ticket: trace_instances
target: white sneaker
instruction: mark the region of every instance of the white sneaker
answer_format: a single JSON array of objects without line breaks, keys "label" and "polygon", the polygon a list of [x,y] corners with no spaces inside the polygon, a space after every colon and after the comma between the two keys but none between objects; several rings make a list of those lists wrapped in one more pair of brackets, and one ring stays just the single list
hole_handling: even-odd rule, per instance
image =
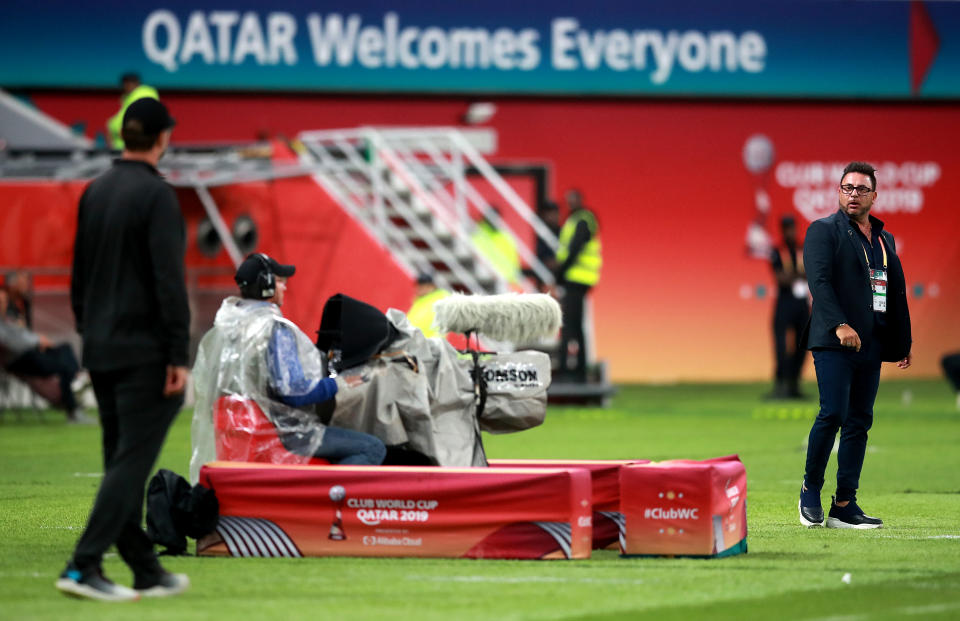
[{"label": "white sneaker", "polygon": [[89,416],[80,408],[77,408],[67,413],[67,420],[68,424],[83,425],[92,425],[97,423],[97,420]]},{"label": "white sneaker", "polygon": [[145,597],[167,597],[177,595],[187,590],[190,586],[190,582],[188,576],[184,574],[176,574],[165,572],[157,578],[145,583],[135,583],[135,591]]},{"label": "white sneaker", "polygon": [[75,393],[80,393],[92,387],[91,380],[87,371],[81,370],[75,376],[71,383],[71,390]]}]

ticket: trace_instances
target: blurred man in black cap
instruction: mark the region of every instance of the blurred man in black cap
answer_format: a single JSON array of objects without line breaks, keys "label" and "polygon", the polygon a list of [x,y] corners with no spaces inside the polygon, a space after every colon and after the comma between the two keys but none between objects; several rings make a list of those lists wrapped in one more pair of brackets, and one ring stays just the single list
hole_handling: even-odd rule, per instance
[{"label": "blurred man in black cap", "polygon": [[807,349],[799,344],[800,336],[809,318],[808,289],[801,248],[797,244],[795,219],[787,214],[781,220],[782,244],[771,251],[771,263],[777,286],[773,325],[776,359],[775,384],[771,398],[778,399],[802,398],[799,388],[799,381]]},{"label": "blurred man in black cap", "polygon": [[[83,362],[90,374],[101,416],[104,475],[86,527],[67,566],[55,585],[67,595],[107,601],[131,601],[143,596],[166,596],[184,591],[190,583],[185,575],[166,572],[156,558],[153,545],[141,526],[145,484],[160,451],[167,432],[181,406],[188,373],[189,312],[185,282],[185,225],[174,190],[162,180],[156,166],[168,146],[174,122],[163,103],[146,97],[133,102],[125,112],[122,128],[125,149],[110,169],[90,183],[80,199],[71,286],[71,302],[83,343]],[[113,544],[134,573],[133,590],[106,580],[100,567],[103,554]]]}]

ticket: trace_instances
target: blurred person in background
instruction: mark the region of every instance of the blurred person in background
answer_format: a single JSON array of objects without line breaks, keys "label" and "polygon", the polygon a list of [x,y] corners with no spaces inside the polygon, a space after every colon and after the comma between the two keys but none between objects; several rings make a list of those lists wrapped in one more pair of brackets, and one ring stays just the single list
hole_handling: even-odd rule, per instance
[{"label": "blurred person in background", "polygon": [[106,125],[108,146],[115,150],[123,150],[124,142],[121,131],[124,115],[130,104],[139,99],[147,97],[148,98],[159,99],[158,91],[153,87],[141,83],[140,76],[132,71],[122,75],[120,83],[122,92],[120,99],[120,108],[116,114],[108,119]]},{"label": "blurred person in background", "polygon": [[856,499],[883,361],[895,362],[901,370],[911,366],[912,337],[903,267],[896,253],[894,236],[884,229],[884,223],[869,213],[877,195],[875,169],[867,163],[854,161],[844,169],[838,189],[839,210],[832,215],[812,222],[806,233],[803,256],[813,301],[807,344],[813,353],[820,399],[820,410],[809,435],[804,477],[799,500],[800,523],[810,528],[825,523],[820,497],[825,472],[839,429],[840,435],[837,463],[837,486],[825,526],[833,528],[870,529],[884,526],[881,519],[864,514]]},{"label": "blurred person in background", "polygon": [[[510,285],[516,285],[519,281],[521,271],[519,255],[513,237],[505,231],[500,229],[486,216],[482,216],[476,223],[476,227],[471,236],[471,240],[477,249],[492,265],[498,274],[504,278]],[[492,210],[502,219],[502,212],[498,206],[491,206]]]},{"label": "blurred person in background", "polygon": [[[145,484],[160,452],[168,430],[182,406],[188,373],[189,312],[185,282],[185,222],[174,190],[161,177],[156,167],[168,146],[174,122],[166,107],[156,99],[142,97],[128,106],[123,118],[122,133],[125,145],[121,158],[87,186],[79,201],[71,284],[71,300],[78,332],[83,340],[83,363],[89,371],[100,413],[104,474],[86,526],[67,565],[54,586],[67,595],[105,601],[132,601],[144,596],[173,596],[190,586],[186,575],[169,573],[158,563],[153,544],[141,526]],[[100,565],[104,554],[113,544],[134,575],[133,589],[115,584],[104,576]]]},{"label": "blurred person in background", "polygon": [[16,270],[8,273],[5,277],[6,288],[9,296],[9,300],[5,316],[9,319],[15,321],[28,328],[33,329],[31,280],[29,272],[22,270]]},{"label": "blurred person in background", "polygon": [[[559,237],[560,227],[559,207],[555,202],[547,201],[538,208],[537,215],[554,236]],[[539,235],[536,235],[535,246],[535,254],[537,258],[551,274],[556,272],[557,264],[555,251],[548,242]],[[539,290],[544,293],[549,292],[549,288],[532,269],[524,269],[524,275],[534,280]]]},{"label": "blurred person in background", "polygon": [[428,338],[442,336],[433,326],[435,317],[434,304],[438,301],[450,296],[450,292],[437,286],[432,275],[424,273],[417,276],[415,298],[413,303],[406,314],[411,324],[422,332],[424,336]]},{"label": "blurred person in background", "polygon": [[[559,377],[578,382],[585,382],[587,378],[587,346],[584,325],[584,308],[586,296],[599,281],[602,259],[598,222],[594,213],[584,205],[582,194],[579,189],[570,189],[565,197],[570,212],[560,231],[556,273],[557,281],[562,288],[563,325],[561,329]],[[569,367],[569,347],[575,341],[577,349],[575,366]]]},{"label": "blurred person in background", "polygon": [[801,249],[797,245],[795,219],[791,216],[784,216],[781,220],[782,243],[771,251],[771,263],[777,286],[777,295],[774,309],[773,326],[776,360],[774,391],[769,396],[774,399],[791,399],[804,398],[799,389],[799,382],[806,353],[806,349],[800,345],[800,336],[809,319],[808,290]]},{"label": "blurred person in background", "polygon": [[945,355],[941,360],[941,364],[946,377],[957,393],[957,409],[960,410],[960,351]]},{"label": "blurred person in background", "polygon": [[85,415],[78,404],[71,385],[79,370],[79,364],[71,347],[67,344],[54,345],[45,335],[34,332],[18,321],[10,319],[7,314],[11,297],[7,289],[0,286],[0,363],[6,371],[23,378],[43,378],[56,375],[59,385],[59,405],[66,411],[68,422],[79,424],[89,424],[94,421]]}]

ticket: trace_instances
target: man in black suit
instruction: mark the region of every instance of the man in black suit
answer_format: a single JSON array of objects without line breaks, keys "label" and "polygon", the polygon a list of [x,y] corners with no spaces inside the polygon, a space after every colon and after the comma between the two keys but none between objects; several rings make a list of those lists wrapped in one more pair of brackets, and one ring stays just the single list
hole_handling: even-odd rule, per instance
[{"label": "man in black suit", "polygon": [[892,234],[883,229],[883,222],[868,213],[877,196],[875,169],[864,162],[852,162],[844,169],[838,192],[840,209],[834,215],[812,222],[806,234],[803,257],[813,301],[807,344],[813,352],[821,406],[809,436],[805,475],[799,500],[800,523],[809,527],[824,525],[820,495],[825,471],[838,429],[840,433],[836,494],[828,514],[827,527],[865,529],[882,527],[882,520],[865,515],[855,501],[879,382],[881,361],[895,362],[901,370],[910,367],[912,341],[904,275]]}]

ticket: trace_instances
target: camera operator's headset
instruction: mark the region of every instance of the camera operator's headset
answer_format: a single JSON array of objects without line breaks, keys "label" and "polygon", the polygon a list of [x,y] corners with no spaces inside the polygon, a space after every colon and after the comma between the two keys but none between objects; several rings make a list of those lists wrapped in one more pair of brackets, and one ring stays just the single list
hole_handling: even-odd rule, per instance
[{"label": "camera operator's headset", "polygon": [[276,279],[269,262],[266,256],[260,252],[250,256],[255,256],[260,263],[262,268],[258,273],[256,279],[252,282],[243,281],[238,283],[242,292],[245,297],[251,297],[257,299],[268,299],[272,297],[276,294]]}]

